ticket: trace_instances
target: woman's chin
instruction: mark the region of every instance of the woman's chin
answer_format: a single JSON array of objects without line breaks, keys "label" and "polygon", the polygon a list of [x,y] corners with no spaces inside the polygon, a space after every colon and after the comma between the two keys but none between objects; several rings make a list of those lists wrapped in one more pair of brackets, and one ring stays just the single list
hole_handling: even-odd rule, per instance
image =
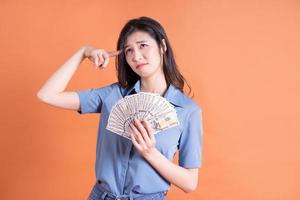
[{"label": "woman's chin", "polygon": [[149,78],[151,75],[151,73],[147,72],[142,72],[138,73],[139,77],[142,78]]}]

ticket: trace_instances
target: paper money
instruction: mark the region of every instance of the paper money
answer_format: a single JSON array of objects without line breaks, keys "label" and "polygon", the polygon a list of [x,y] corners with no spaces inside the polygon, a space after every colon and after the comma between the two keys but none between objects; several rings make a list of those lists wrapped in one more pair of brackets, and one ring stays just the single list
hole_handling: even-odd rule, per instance
[{"label": "paper money", "polygon": [[130,137],[131,129],[129,125],[134,119],[143,120],[147,120],[150,124],[153,130],[154,134],[166,129],[179,125],[176,111],[173,105],[169,103],[166,99],[159,95],[154,93],[141,92],[139,93],[127,96],[119,100],[113,107],[109,116],[108,121],[106,128],[110,131],[126,138],[131,139]]}]

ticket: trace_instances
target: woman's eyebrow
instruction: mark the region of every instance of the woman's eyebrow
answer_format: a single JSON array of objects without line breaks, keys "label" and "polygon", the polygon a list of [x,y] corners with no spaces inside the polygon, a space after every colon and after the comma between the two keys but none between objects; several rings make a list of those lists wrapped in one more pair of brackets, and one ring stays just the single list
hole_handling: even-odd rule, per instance
[{"label": "woman's eyebrow", "polygon": [[[146,40],[141,40],[143,41],[138,41],[136,42],[137,44],[147,42]],[[126,45],[125,44],[124,49],[128,47],[129,46],[131,45]]]}]

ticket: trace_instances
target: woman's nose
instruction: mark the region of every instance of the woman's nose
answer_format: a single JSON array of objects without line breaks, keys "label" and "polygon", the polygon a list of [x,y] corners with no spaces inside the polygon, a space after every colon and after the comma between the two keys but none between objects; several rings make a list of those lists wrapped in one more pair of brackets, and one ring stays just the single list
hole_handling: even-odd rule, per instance
[{"label": "woman's nose", "polygon": [[136,61],[140,61],[143,57],[141,52],[137,50],[135,52],[134,50],[133,60]]}]

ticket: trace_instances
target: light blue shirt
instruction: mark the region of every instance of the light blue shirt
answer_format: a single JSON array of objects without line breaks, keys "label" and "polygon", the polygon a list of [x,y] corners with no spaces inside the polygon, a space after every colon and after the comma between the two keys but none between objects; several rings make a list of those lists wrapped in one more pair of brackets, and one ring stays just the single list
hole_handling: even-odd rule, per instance
[{"label": "light blue shirt", "polygon": [[[106,127],[111,108],[124,96],[140,92],[140,80],[132,88],[123,88],[120,84],[116,83],[99,89],[91,89],[77,92],[80,100],[80,108],[79,113],[101,113],[99,124],[96,152],[96,160],[95,165],[96,177],[107,190],[116,195],[123,195],[130,194],[132,191],[140,193],[150,193],[169,190],[170,183],[159,174],[137,151],[130,140],[107,130]],[[175,106],[180,125],[167,129],[155,134],[156,142],[156,147],[167,159],[172,160],[177,150],[179,153],[179,165],[186,168],[197,168],[201,167],[202,161],[202,112],[200,107],[192,100],[171,84],[163,97]]]}]

